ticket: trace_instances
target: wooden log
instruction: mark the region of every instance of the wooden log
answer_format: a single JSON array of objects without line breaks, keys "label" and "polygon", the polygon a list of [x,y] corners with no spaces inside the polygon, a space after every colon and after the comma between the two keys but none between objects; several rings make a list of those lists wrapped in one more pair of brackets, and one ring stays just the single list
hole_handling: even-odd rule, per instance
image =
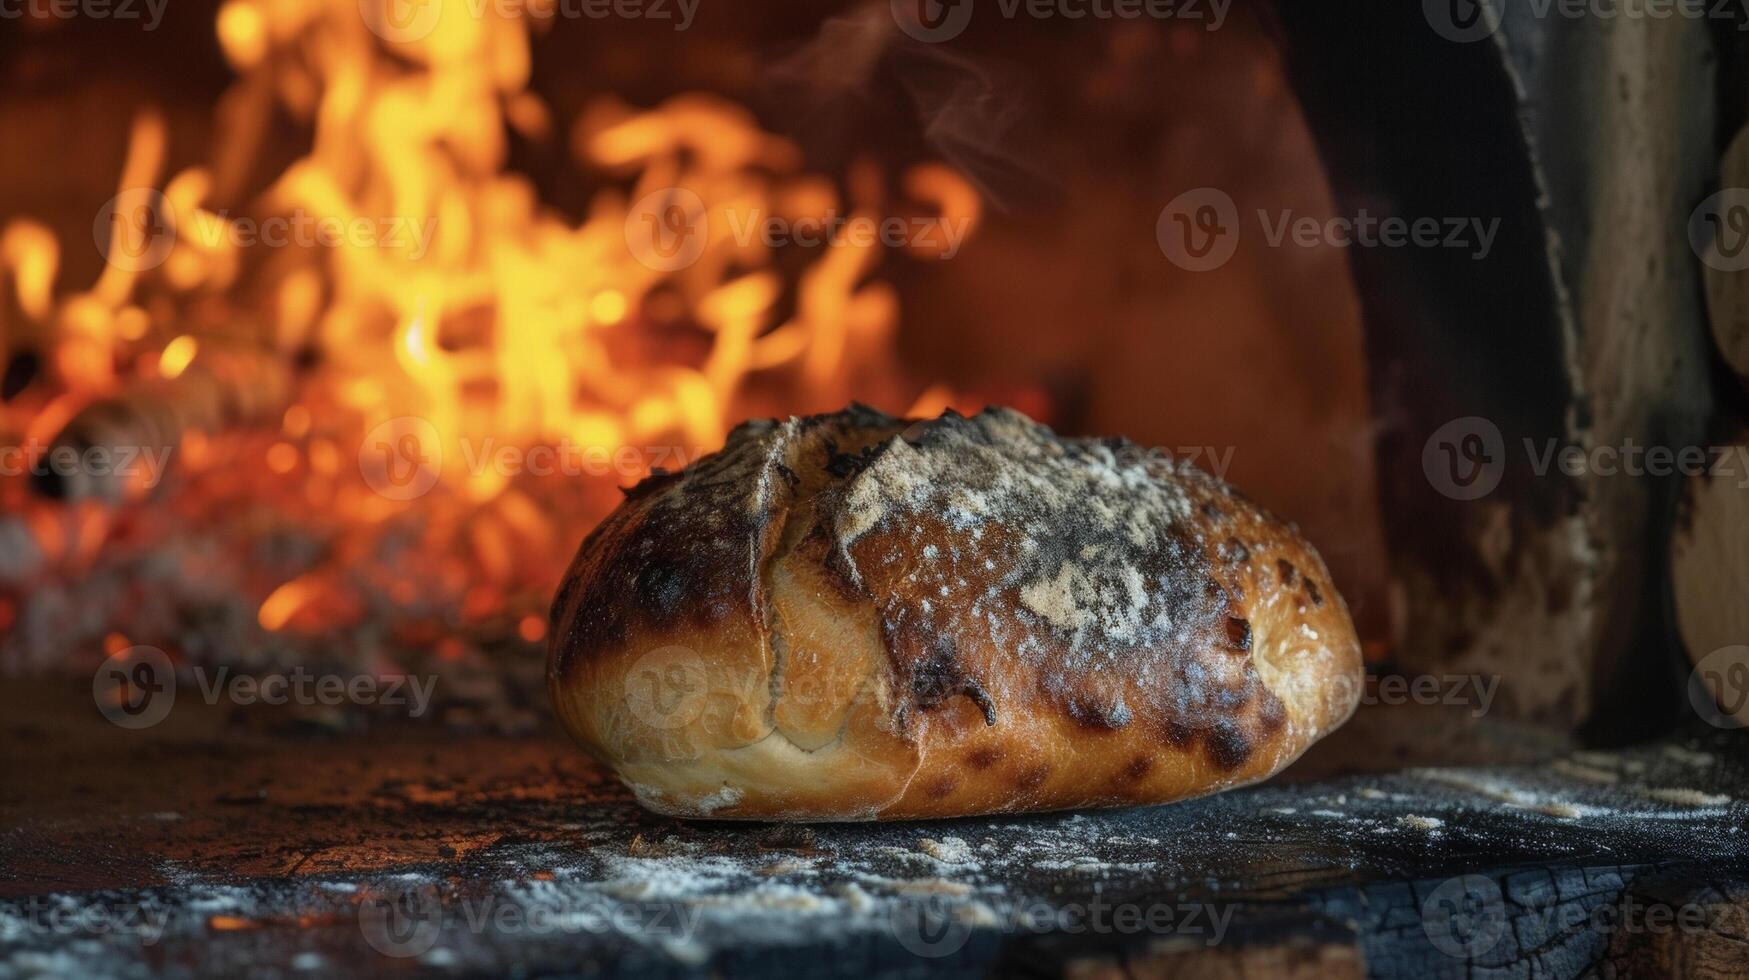
[{"label": "wooden log", "polygon": [[1287,980],[1318,980],[1322,978],[1352,978],[1358,980],[1366,975],[1364,959],[1357,943],[1294,938],[1271,943],[1232,948],[1208,947],[1196,942],[1160,942],[1123,960],[1089,958],[1069,964],[1062,975],[1069,978],[1125,980],[1240,980],[1250,977],[1273,977]]},{"label": "wooden log", "polygon": [[1622,896],[1606,962],[1611,969],[1605,975],[1713,980],[1749,977],[1749,887],[1739,883],[1717,883],[1677,876],[1637,884]]},{"label": "wooden log", "polygon": [[[112,501],[138,499],[158,486],[184,435],[191,431],[213,433],[231,427],[263,423],[285,408],[292,389],[290,369],[280,356],[260,349],[234,348],[205,350],[177,377],[135,381],[118,393],[87,405],[56,435],[46,457],[33,466],[33,485],[43,496],[72,500],[94,498]],[[77,454],[81,462],[69,466],[70,453]]]},{"label": "wooden log", "polygon": [[1691,241],[1700,253],[1711,332],[1720,354],[1739,378],[1749,382],[1749,268],[1735,268],[1741,261],[1733,261],[1717,252],[1718,245],[1709,242],[1713,235],[1726,236],[1739,232],[1744,208],[1749,206],[1749,126],[1737,133],[1720,161],[1719,193],[1702,204],[1691,218]]},{"label": "wooden log", "polygon": [[[1673,588],[1680,635],[1695,670],[1690,693],[1697,711],[1717,725],[1749,725],[1749,535],[1749,473],[1738,455],[1732,453],[1710,473],[1690,478],[1672,542]],[[1749,454],[1749,442],[1733,447]],[[1717,707],[1709,713],[1708,695]]]}]

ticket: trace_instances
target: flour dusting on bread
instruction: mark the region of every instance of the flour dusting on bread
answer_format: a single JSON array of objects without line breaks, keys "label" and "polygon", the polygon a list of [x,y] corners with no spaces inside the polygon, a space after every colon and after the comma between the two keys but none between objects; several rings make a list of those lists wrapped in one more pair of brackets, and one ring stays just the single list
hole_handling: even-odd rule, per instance
[{"label": "flour dusting on bread", "polygon": [[[1267,777],[1348,716],[1357,699],[1360,657],[1352,626],[1319,557],[1295,532],[1196,467],[1123,440],[1066,438],[1008,409],[911,421],[855,405],[840,413],[740,425],[720,453],[641,483],[584,544],[555,603],[549,674],[560,716],[584,744],[612,763],[652,809],[697,816],[840,818],[931,816],[1179,799]],[[685,718],[640,719],[623,702],[634,685],[648,708],[672,679],[704,681],[707,689],[676,693]],[[650,650],[694,650],[649,660]]]},{"label": "flour dusting on bread", "polygon": [[[913,563],[913,573],[937,593],[931,605],[994,608],[1004,592],[1013,591],[1036,626],[1060,633],[1073,652],[1099,656],[1164,640],[1175,625],[1172,593],[1153,588],[1144,567],[1159,573],[1162,553],[1183,552],[1191,502],[1180,483],[1200,475],[1160,453],[1120,440],[1067,439],[1011,410],[994,408],[969,418],[951,412],[929,422],[915,424],[880,446],[865,467],[849,480],[836,521],[837,545],[848,558],[854,542],[883,525],[902,534],[924,519],[945,521],[951,533],[948,549],[917,563],[896,541],[875,560]],[[972,582],[983,586],[976,595],[963,591]],[[969,556],[972,575],[957,571]],[[851,576],[861,576],[853,560]]]}]

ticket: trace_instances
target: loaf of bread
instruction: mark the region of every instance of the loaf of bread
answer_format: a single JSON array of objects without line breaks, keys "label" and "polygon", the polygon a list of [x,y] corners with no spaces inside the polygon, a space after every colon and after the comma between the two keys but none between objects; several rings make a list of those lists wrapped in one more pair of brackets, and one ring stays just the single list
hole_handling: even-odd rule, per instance
[{"label": "loaf of bread", "polygon": [[568,732],[624,780],[646,807],[692,817],[816,820],[898,819],[1166,802],[1255,781],[1275,773],[1350,715],[1361,692],[1362,657],[1350,618],[1317,553],[1293,530],[1201,470],[1122,440],[1067,439],[1009,409],[908,421],[856,405],[838,414],[741,424],[720,451],[677,473],[649,477],[584,542],[555,600],[548,669],[550,696]]}]

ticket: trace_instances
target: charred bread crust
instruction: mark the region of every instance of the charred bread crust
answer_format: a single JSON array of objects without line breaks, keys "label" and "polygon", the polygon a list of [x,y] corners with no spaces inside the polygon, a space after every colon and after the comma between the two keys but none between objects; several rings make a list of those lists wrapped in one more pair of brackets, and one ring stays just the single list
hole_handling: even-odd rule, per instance
[{"label": "charred bread crust", "polygon": [[548,686],[558,714],[575,739],[618,772],[649,808],[676,815],[780,819],[910,818],[1174,801],[1271,776],[1350,715],[1360,695],[1361,658],[1353,627],[1320,557],[1297,533],[1203,471],[1122,440],[1067,439],[1005,408],[916,422],[855,405],[841,413],[739,426],[721,451],[684,470],[645,479],[584,542],[553,605]]}]

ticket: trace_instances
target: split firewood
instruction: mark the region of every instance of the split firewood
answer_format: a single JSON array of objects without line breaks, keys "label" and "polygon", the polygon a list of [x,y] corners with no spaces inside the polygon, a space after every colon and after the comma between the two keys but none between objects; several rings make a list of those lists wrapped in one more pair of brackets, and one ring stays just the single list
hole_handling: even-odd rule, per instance
[{"label": "split firewood", "polygon": [[99,399],[81,409],[53,440],[44,457],[33,465],[33,485],[45,496],[71,500],[94,498],[112,501],[130,500],[145,496],[161,482],[185,434],[195,431],[211,433],[270,420],[287,405],[292,387],[289,366],[276,354],[261,349],[204,349],[175,377],[142,380],[129,384],[115,395]]},{"label": "split firewood", "polygon": [[[1703,274],[1708,312],[1714,339],[1721,355],[1739,377],[1749,384],[1749,269],[1731,270],[1728,266],[1735,263],[1711,261],[1703,254]],[[1734,138],[1720,162],[1720,185],[1728,195],[1731,188],[1749,188],[1749,127],[1745,127]],[[1744,197],[1741,201],[1722,200],[1718,215],[1697,215],[1696,220],[1714,220],[1724,226],[1719,234],[1742,233],[1745,229],[1735,227],[1743,222],[1743,207],[1749,204],[1749,190],[1736,192]]]},{"label": "split firewood", "polygon": [[[1749,538],[1743,531],[1749,527],[1749,476],[1741,467],[1720,465],[1711,473],[1690,478],[1671,549],[1678,628],[1691,661],[1696,665],[1696,679],[1707,688],[1721,713],[1714,720],[1734,717],[1738,723],[1749,725],[1749,601]],[[1704,694],[1690,692],[1704,702],[1699,706],[1705,715]]]},{"label": "split firewood", "polygon": [[1707,881],[1697,875],[1686,878],[1673,876],[1644,883],[1638,882],[1622,896],[1606,961],[1608,975],[1648,977],[1741,978],[1749,975],[1749,956],[1744,937],[1749,934],[1749,888],[1725,880]]},{"label": "split firewood", "polygon": [[1358,980],[1365,976],[1365,959],[1357,943],[1286,939],[1271,943],[1233,948],[1211,946],[1200,940],[1174,943],[1157,942],[1145,952],[1120,962],[1092,957],[1073,964],[1061,975],[1085,979],[1110,977],[1114,980],[1158,980],[1239,980],[1243,978],[1267,976],[1291,980],[1330,980],[1336,978]]}]

